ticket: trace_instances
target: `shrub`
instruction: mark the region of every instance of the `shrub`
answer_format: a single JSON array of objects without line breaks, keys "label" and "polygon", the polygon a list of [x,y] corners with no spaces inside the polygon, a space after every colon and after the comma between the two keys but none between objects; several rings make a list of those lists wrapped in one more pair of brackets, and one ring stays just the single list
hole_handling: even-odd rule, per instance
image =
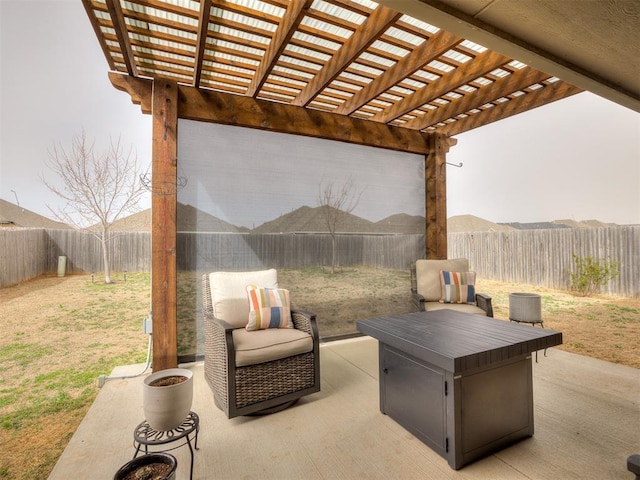
[{"label": "shrub", "polygon": [[591,256],[583,258],[573,253],[573,258],[576,265],[576,272],[570,273],[571,283],[571,288],[577,291],[580,296],[589,296],[599,291],[602,286],[612,279],[616,278],[620,273],[619,266],[619,262],[609,262],[601,260],[595,260]]}]

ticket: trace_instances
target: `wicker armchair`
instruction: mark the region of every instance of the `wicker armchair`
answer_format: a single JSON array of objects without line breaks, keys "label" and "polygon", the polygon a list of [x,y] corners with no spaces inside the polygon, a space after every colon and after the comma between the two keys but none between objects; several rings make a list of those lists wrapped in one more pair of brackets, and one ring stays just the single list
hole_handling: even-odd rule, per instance
[{"label": "wicker armchair", "polygon": [[469,270],[469,263],[467,259],[435,260],[419,260],[410,266],[411,278],[411,291],[414,304],[421,311],[426,311],[446,308],[468,313],[473,313],[493,317],[492,298],[484,294],[476,293],[475,298],[475,304],[464,304],[440,303],[440,270],[459,272],[465,272]]},{"label": "wicker armchair", "polygon": [[213,392],[215,404],[230,418],[244,415],[270,413],[286,408],[302,397],[320,391],[319,340],[315,315],[295,309],[290,310],[294,328],[260,330],[248,332],[245,328],[249,312],[246,285],[253,284],[265,287],[277,287],[277,272],[273,269],[255,272],[216,272],[202,276],[205,344],[204,374],[206,380]]}]

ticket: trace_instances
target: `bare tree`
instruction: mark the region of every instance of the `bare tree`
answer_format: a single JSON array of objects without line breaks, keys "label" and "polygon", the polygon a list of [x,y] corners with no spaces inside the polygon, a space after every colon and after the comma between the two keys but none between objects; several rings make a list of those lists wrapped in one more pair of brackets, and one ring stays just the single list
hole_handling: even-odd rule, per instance
[{"label": "bare tree", "polygon": [[88,143],[84,129],[81,134],[72,137],[70,150],[54,144],[49,152],[47,167],[61,179],[61,187],[41,176],[42,181],[48,189],[66,202],[64,206],[57,209],[46,206],[58,219],[76,228],[90,232],[100,240],[102,249],[105,283],[111,283],[110,272],[110,242],[112,234],[111,228],[114,222],[124,216],[139,210],[138,203],[145,189],[139,180],[140,174],[136,156],[132,145],[126,153],[122,147],[119,138],[115,142],[111,139],[109,148],[104,153],[95,153],[94,142]]},{"label": "bare tree", "polygon": [[321,207],[326,227],[332,238],[332,256],[331,273],[335,274],[337,230],[342,220],[356,208],[363,192],[354,190],[355,186],[351,177],[339,188],[335,188],[334,183],[328,183],[324,185],[320,184],[319,189],[318,202]]}]

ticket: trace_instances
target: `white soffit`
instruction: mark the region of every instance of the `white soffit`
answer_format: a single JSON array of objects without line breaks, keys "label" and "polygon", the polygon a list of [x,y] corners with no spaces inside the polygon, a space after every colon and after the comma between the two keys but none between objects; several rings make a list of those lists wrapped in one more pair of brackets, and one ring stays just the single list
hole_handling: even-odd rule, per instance
[{"label": "white soffit", "polygon": [[518,0],[377,0],[380,4],[425,21],[507,56],[631,109],[640,112],[640,22],[640,3],[636,0],[598,1]]}]

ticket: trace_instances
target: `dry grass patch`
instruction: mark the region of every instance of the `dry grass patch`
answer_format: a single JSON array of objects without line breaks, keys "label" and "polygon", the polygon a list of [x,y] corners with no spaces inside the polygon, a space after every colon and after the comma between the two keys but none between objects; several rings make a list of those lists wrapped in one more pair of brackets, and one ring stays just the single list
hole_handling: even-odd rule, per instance
[{"label": "dry grass patch", "polygon": [[40,416],[38,421],[18,429],[0,429],[0,443],[2,450],[2,459],[0,469],[0,478],[23,479],[46,479],[89,408],[91,404],[87,404],[83,407],[70,411],[57,412],[53,414]]},{"label": "dry grass patch", "polygon": [[126,282],[120,277],[115,284],[105,285],[98,277],[93,284],[90,276],[44,277],[0,290],[0,322],[3,334],[0,340],[0,442],[2,453],[0,457],[0,479],[43,479],[47,477],[98,392],[97,379],[100,374],[109,374],[115,366],[141,362],[145,360],[147,337],[141,330],[142,320],[149,312],[149,274],[128,274]]},{"label": "dry grass patch", "polygon": [[633,367],[640,368],[640,302],[640,298],[633,298],[599,295],[588,297],[575,296],[572,292],[526,285],[480,280],[477,290],[491,295],[495,318],[508,319],[509,302],[508,295],[515,292],[525,292],[541,294],[542,299],[542,316],[545,328],[553,329],[563,333],[563,345],[556,347],[563,350]]}]

